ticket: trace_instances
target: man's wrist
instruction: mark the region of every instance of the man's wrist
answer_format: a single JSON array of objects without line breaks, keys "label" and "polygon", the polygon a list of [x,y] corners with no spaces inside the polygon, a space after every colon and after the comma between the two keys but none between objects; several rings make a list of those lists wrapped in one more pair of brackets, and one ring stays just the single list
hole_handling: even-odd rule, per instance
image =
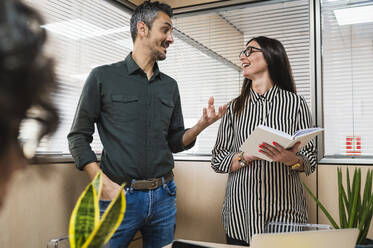
[{"label": "man's wrist", "polygon": [[196,132],[197,130],[198,134],[202,132],[203,130],[207,128],[207,126],[202,124],[199,122],[195,125],[196,129]]},{"label": "man's wrist", "polygon": [[95,177],[100,170],[101,170],[98,165],[97,162],[91,162],[87,164],[86,164],[83,169],[84,169],[84,170],[88,175],[91,181],[94,177]]}]

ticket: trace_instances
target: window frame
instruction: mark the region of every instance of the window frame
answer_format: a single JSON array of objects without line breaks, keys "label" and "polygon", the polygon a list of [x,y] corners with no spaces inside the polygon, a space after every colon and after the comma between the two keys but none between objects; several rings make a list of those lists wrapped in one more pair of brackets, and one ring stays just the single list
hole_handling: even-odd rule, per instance
[{"label": "window frame", "polygon": [[[252,0],[247,0],[245,1],[241,0],[239,1],[235,1],[230,4],[220,4],[212,3],[200,4],[196,6],[188,6],[181,8],[176,8],[174,11],[174,17],[180,17],[187,16],[198,15],[206,13],[216,12],[217,10],[222,11],[238,9],[245,7],[254,6],[266,5],[274,3],[288,2],[294,0],[278,0],[264,1],[256,2]],[[36,153],[35,157],[32,161],[32,163],[40,164],[41,163],[69,163],[73,162],[72,154],[52,154]],[[182,161],[205,162],[211,160],[211,155],[205,155],[185,154],[174,154],[175,161]],[[136,6],[128,1],[120,0],[106,0],[106,1],[127,12],[127,13],[132,14]],[[310,33],[312,38],[312,36],[314,29],[312,25],[312,3],[311,1],[309,11],[310,9]],[[311,84],[311,93],[312,105],[315,105],[315,100],[313,85],[315,84]],[[314,64],[312,60],[310,62],[311,68],[309,68],[313,71]],[[315,106],[312,106],[312,113],[315,117]],[[311,38],[310,41],[310,47],[313,47],[313,39]],[[100,153],[96,153],[98,160],[100,160],[101,155]],[[310,73],[311,79],[314,77],[314,73]],[[315,56],[311,56],[312,59]]]},{"label": "window frame", "polygon": [[[313,118],[313,124],[322,127],[324,122],[323,99],[323,88],[322,53],[322,38],[321,15],[321,0],[309,1],[310,36],[311,58],[310,64],[311,88],[311,96],[312,102],[311,111]],[[246,1],[236,1],[239,3],[221,6],[206,5],[202,4],[198,6],[175,9],[175,17],[189,16],[199,14],[225,10],[230,10],[250,6],[267,5],[269,1],[260,2]],[[361,158],[357,159],[333,157],[325,157],[324,148],[324,135],[322,134],[317,137],[317,150],[318,164],[353,164],[358,165],[373,164],[373,158]],[[49,154],[37,153],[32,162],[37,164],[44,163],[69,163],[73,162],[72,154]],[[181,161],[202,162],[210,161],[212,155],[202,155],[174,154],[175,161]],[[135,5],[131,4],[126,4],[128,1],[118,0],[106,0],[110,3],[130,14],[134,12]],[[272,0],[271,3],[288,2],[283,0]],[[97,155],[99,161],[101,155],[99,152]]]},{"label": "window frame", "polygon": [[[315,91],[314,89],[315,97],[315,101],[316,106],[313,106],[315,112],[313,112],[313,116],[315,116],[317,126],[323,127],[324,122],[324,118],[323,93],[323,84],[322,47],[323,43],[322,36],[322,28],[321,5],[321,0],[316,0],[311,2],[311,5],[313,5],[314,11],[314,27],[313,29],[315,33],[314,37],[315,47],[315,81]],[[364,157],[364,156],[357,158],[346,157],[342,155],[340,156],[325,156],[325,148],[324,135],[323,133],[317,137],[317,150],[318,164],[333,165],[369,165],[373,164],[373,157]]]},{"label": "window frame", "polygon": [[[223,4],[225,5],[211,3],[201,4],[197,6],[188,6],[174,10],[174,17],[184,17],[203,14],[206,13],[213,13],[217,11],[225,11],[243,8],[251,6],[269,5],[268,4],[285,2],[296,1],[294,0],[278,0],[262,1],[256,2],[252,0],[247,1],[235,1],[235,3],[229,4]],[[311,97],[312,101],[311,112],[313,117],[313,121],[312,125],[315,126],[318,124],[316,116],[317,116],[316,100],[317,98],[316,89],[316,84],[312,82],[316,82],[316,53],[314,49],[316,45],[315,28],[315,13],[314,8],[315,2],[310,0],[309,5],[309,14],[310,36],[311,59],[310,64],[310,70],[312,71],[310,74],[311,80]],[[174,154],[175,161],[205,162],[211,161],[212,155],[203,155],[181,154]],[[320,141],[317,140],[317,148]],[[317,157],[320,158],[319,153]]]}]

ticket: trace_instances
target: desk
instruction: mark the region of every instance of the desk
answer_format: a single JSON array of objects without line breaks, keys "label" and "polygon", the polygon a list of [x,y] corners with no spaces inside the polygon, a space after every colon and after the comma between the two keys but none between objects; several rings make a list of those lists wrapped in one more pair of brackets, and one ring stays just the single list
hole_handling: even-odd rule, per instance
[{"label": "desk", "polygon": [[[177,241],[182,241],[187,242],[191,244],[194,244],[208,247],[215,248],[249,248],[246,246],[241,246],[231,245],[215,243],[208,242],[196,241],[189,240],[177,239]],[[172,244],[170,244],[164,247],[165,248],[171,248],[172,246]]]}]

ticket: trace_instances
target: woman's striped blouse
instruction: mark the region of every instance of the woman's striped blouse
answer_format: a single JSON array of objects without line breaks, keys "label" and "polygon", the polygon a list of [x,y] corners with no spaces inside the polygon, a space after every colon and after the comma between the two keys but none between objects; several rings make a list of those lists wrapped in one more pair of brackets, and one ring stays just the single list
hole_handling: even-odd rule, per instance
[{"label": "woman's striped blouse", "polygon": [[[253,234],[262,233],[267,222],[306,222],[308,218],[302,184],[300,180],[299,173],[294,171],[283,163],[260,160],[253,161],[249,166],[243,168],[229,174],[231,164],[234,154],[238,152],[241,145],[259,124],[263,124],[273,128],[281,130],[293,135],[297,130],[309,128],[312,124],[310,112],[303,97],[274,86],[262,96],[251,90],[249,99],[243,111],[237,116],[233,114],[232,104],[228,105],[227,112],[221,121],[215,146],[212,152],[212,168],[219,173],[229,173],[223,209],[222,214],[225,232],[229,237],[249,242]],[[305,173],[308,175],[314,171],[316,166],[316,156],[314,140],[297,153],[304,161]]]}]

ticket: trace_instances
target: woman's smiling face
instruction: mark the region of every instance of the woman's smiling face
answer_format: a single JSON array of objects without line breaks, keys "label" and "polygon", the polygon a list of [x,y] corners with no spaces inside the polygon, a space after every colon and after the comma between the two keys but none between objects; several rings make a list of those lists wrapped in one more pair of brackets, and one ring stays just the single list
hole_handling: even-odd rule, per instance
[{"label": "woman's smiling face", "polygon": [[[243,76],[246,78],[253,80],[256,74],[257,75],[261,74],[269,69],[263,55],[260,45],[254,40],[253,40],[246,46],[246,50],[251,50],[251,52],[248,57],[243,52],[240,56],[240,59],[243,71]],[[248,52],[245,53],[248,54]]]}]

